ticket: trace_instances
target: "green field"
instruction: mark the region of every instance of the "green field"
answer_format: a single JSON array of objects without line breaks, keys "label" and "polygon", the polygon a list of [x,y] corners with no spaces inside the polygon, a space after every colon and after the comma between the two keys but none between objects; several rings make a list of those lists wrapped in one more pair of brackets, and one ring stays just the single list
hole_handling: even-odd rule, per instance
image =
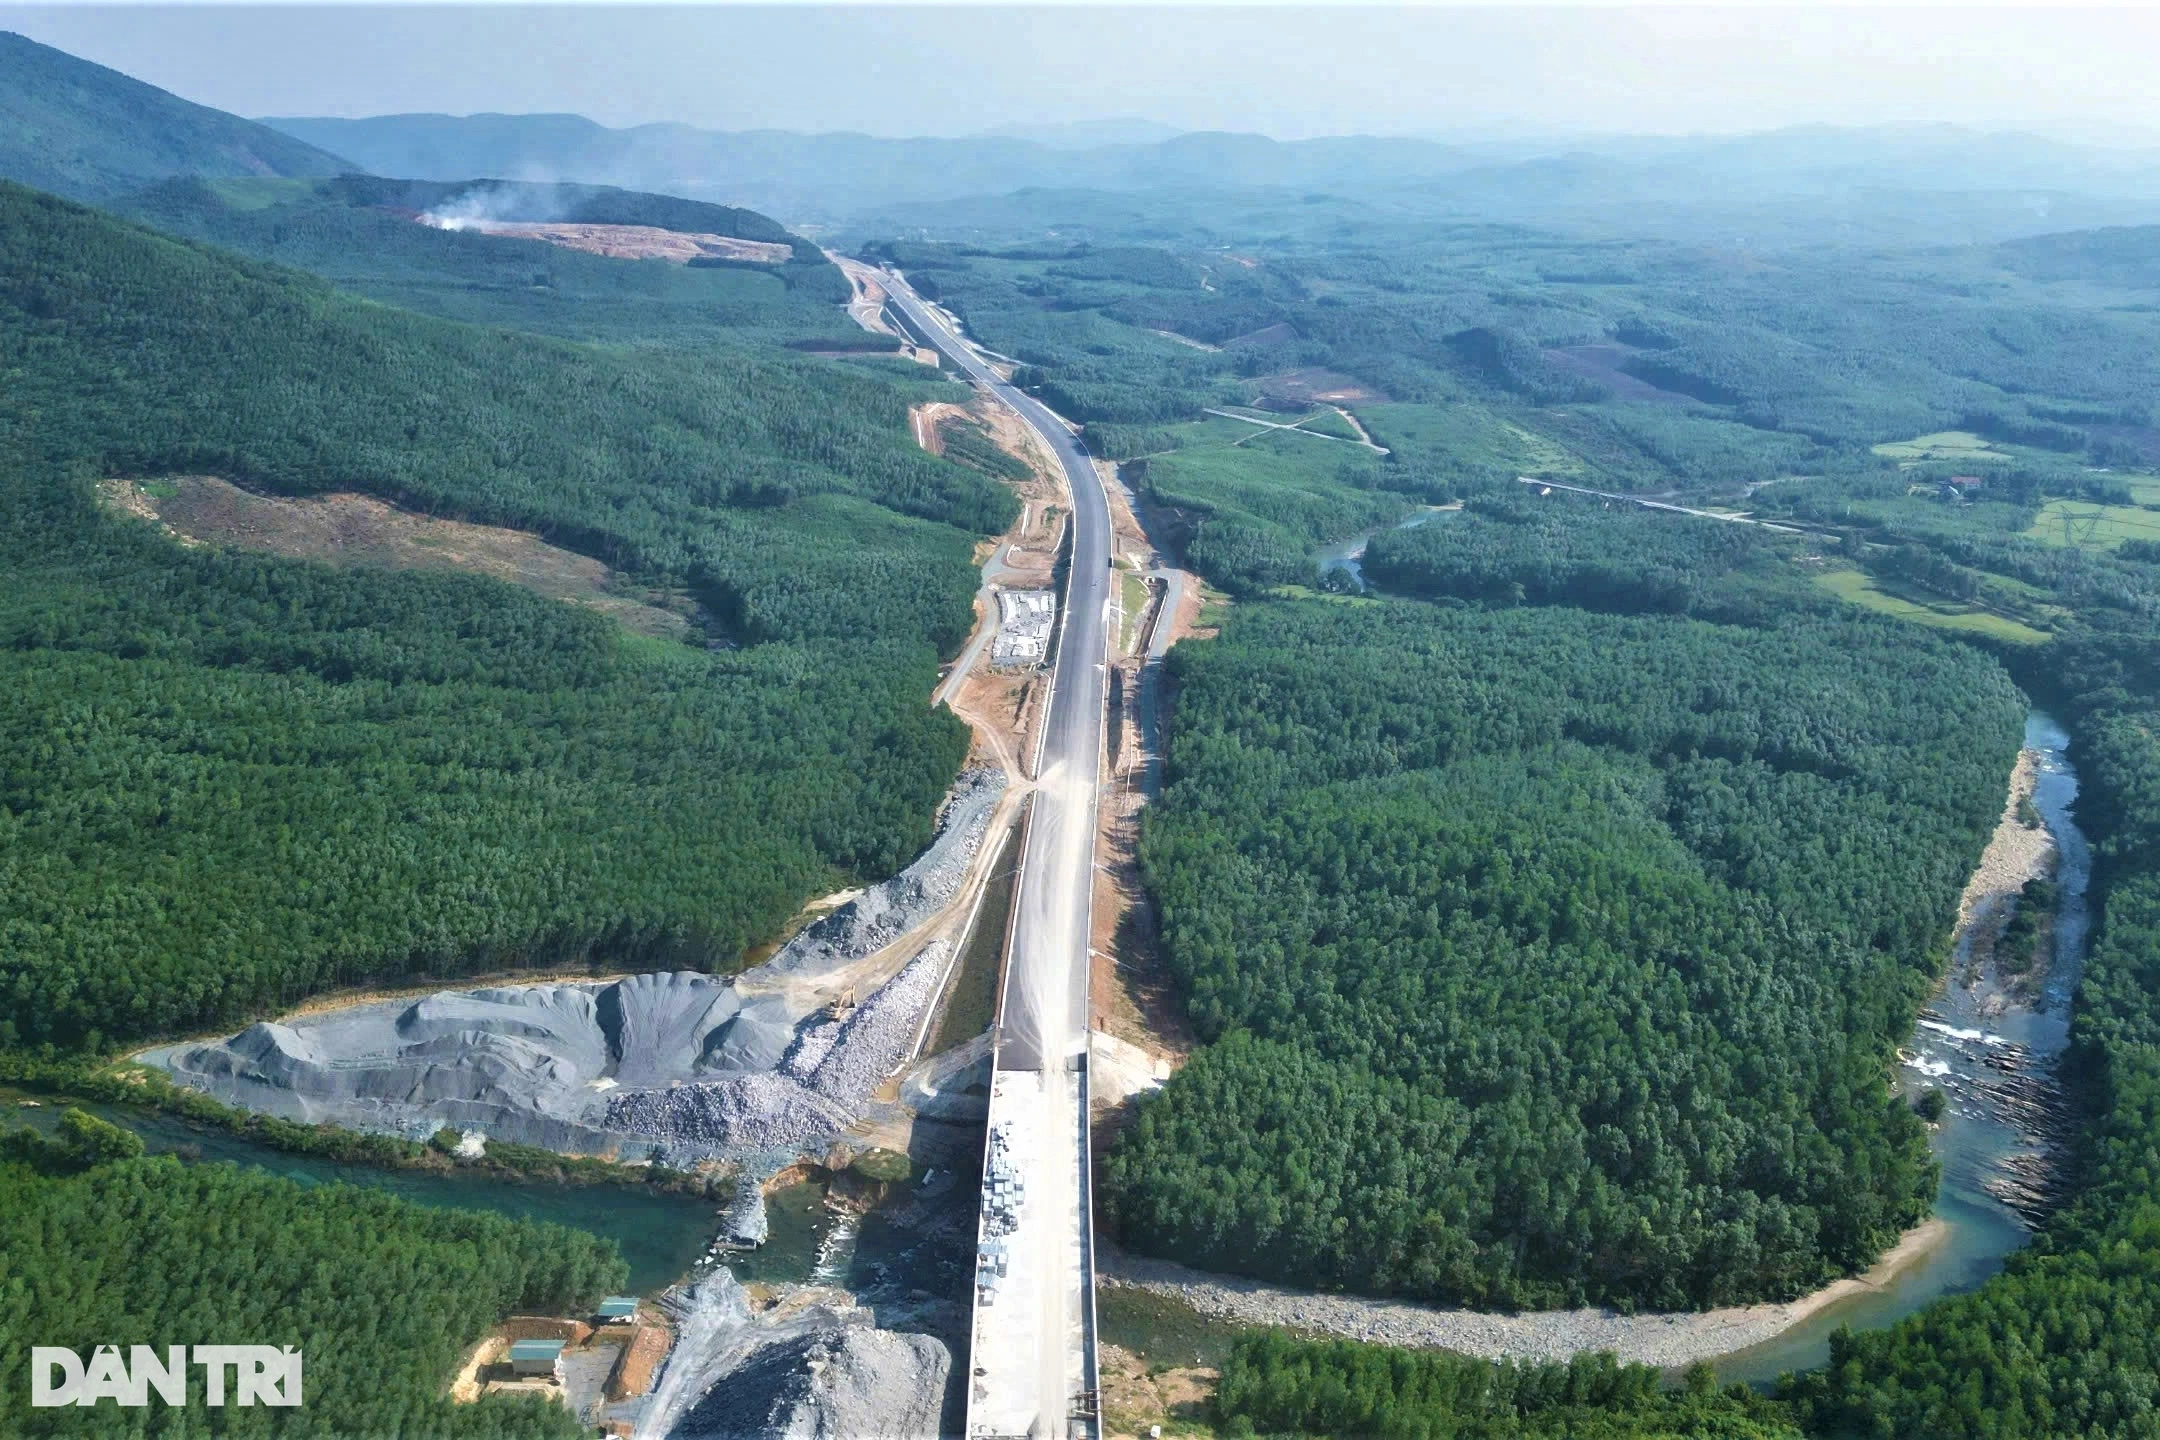
[{"label": "green field", "polygon": [[1981,436],[1965,431],[1945,431],[1920,436],[1908,441],[1879,444],[1872,447],[1872,453],[1904,462],[1939,461],[2005,462],[2014,458],[2010,453],[1993,445]]},{"label": "green field", "polygon": [[1219,586],[1247,590],[1303,581],[1312,575],[1311,552],[1318,546],[1394,523],[1412,508],[1409,497],[1379,487],[1391,478],[1371,452],[1343,444],[1321,445],[1277,431],[1265,431],[1243,444],[1186,448],[1148,460],[1145,485],[1154,503],[1184,511],[1199,523],[1186,554],[1192,565]]},{"label": "green field", "polygon": [[1471,404],[1428,405],[1388,404],[1361,409],[1360,414],[1375,441],[1408,460],[1563,477],[1580,475],[1584,469],[1578,457],[1552,441],[1513,424],[1483,406]]},{"label": "green field", "polygon": [[2160,511],[2144,507],[2160,503],[2160,481],[2144,480],[2130,482],[2133,495],[2141,504],[2133,506],[2103,505],[2059,498],[2048,502],[2033,525],[2024,532],[2028,537],[2052,544],[2112,548],[2128,540],[2160,541]]},{"label": "green field", "polygon": [[1355,442],[1361,439],[1353,427],[1342,416],[1332,409],[1322,408],[1306,416],[1298,422],[1299,428],[1318,434]]},{"label": "green field", "polygon": [[1875,579],[1857,570],[1837,569],[1816,576],[1816,582],[1848,602],[1892,616],[1941,629],[1985,635],[2019,644],[2042,644],[2050,638],[2048,634],[2021,623],[1953,601],[1917,600],[1883,590]]}]

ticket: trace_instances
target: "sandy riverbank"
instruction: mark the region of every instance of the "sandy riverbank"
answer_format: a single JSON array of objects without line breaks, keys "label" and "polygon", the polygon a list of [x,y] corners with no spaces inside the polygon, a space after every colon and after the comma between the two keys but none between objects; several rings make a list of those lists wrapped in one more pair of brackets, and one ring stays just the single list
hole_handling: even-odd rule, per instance
[{"label": "sandy riverbank", "polygon": [[1949,1236],[1949,1226],[1932,1218],[1911,1230],[1864,1275],[1840,1280],[1793,1301],[1728,1307],[1700,1312],[1625,1315],[1599,1308],[1500,1314],[1298,1290],[1192,1270],[1174,1263],[1131,1256],[1104,1246],[1099,1255],[1099,1277],[1106,1284],[1131,1286],[1178,1299],[1202,1314],[1243,1323],[1277,1326],[1390,1345],[1443,1348],[1490,1359],[1563,1360],[1578,1352],[1612,1350],[1621,1360],[1670,1368],[1716,1358],[1761,1344],[1846,1297],[1885,1287],[1897,1275],[1928,1257]]}]

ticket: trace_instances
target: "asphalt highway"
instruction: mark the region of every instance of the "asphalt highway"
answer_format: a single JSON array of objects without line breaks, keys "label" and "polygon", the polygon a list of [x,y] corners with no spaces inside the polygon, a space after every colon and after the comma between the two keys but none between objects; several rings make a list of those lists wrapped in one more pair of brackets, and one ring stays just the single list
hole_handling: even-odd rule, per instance
[{"label": "asphalt highway", "polygon": [[1001,1003],[989,1123],[1018,1166],[1026,1190],[1008,1227],[993,1235],[986,1220],[983,1239],[1002,1248],[1006,1268],[985,1287],[979,1269],[967,1423],[972,1436],[1028,1436],[1051,1440],[1097,1433],[1087,1399],[1095,1390],[1092,1275],[1084,1058],[1088,1045],[1088,954],[1101,755],[1104,737],[1111,528],[1103,483],[1067,426],[1042,404],[1005,382],[899,277],[888,272],[881,281],[903,327],[1023,418],[1048,444],[1064,471],[1072,506],[1063,600],[1011,942]]},{"label": "asphalt highway", "polygon": [[1001,379],[898,277],[888,277],[889,301],[916,334],[935,346],[948,361],[1023,417],[1052,448],[1065,472],[1073,505],[1070,558],[1038,774],[1046,783],[1038,797],[1021,874],[1022,904],[1006,979],[1000,1068],[1040,1069],[1084,1041],[1087,1029],[1087,945],[1099,759],[1104,734],[1107,613],[1111,591],[1109,511],[1101,480],[1069,428],[1045,406]]}]

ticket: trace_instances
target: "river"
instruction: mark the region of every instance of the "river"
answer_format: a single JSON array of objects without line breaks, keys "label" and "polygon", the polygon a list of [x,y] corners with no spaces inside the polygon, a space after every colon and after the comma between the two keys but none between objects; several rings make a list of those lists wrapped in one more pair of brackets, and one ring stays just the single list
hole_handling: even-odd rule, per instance
[{"label": "river", "polygon": [[[638,1186],[527,1183],[490,1176],[387,1169],[293,1154],[217,1129],[194,1125],[164,1113],[74,1101],[82,1108],[141,1135],[150,1154],[177,1154],[190,1161],[227,1161],[258,1168],[308,1187],[338,1183],[384,1191],[426,1206],[488,1210],[517,1218],[575,1226],[617,1241],[630,1268],[629,1286],[638,1293],[654,1293],[691,1268],[717,1228],[714,1202]],[[48,1132],[69,1102],[42,1096],[39,1108],[23,1108],[16,1093],[0,1090],[0,1123],[23,1121]]]},{"label": "river", "polygon": [[[617,1242],[629,1267],[629,1290],[654,1296],[698,1267],[718,1231],[720,1201],[613,1184],[571,1185],[346,1164],[285,1152],[222,1130],[194,1125],[164,1113],[85,1102],[71,1102],[142,1136],[149,1154],[176,1154],[189,1161],[225,1161],[258,1168],[308,1187],[338,1183],[384,1191],[421,1205],[479,1210],[582,1228]],[[965,1293],[970,1280],[968,1236],[927,1235],[918,1226],[893,1224],[880,1214],[860,1216],[827,1208],[825,1183],[807,1181],[779,1188],[767,1196],[770,1234],[757,1251],[722,1252],[723,1261],[743,1282],[814,1283],[844,1286],[869,1303]],[[49,1134],[70,1101],[0,1089],[0,1126],[24,1121]]]},{"label": "river", "polygon": [[[2047,1068],[2067,1043],[2070,1002],[2086,953],[2091,852],[2073,814],[2079,780],[2066,755],[2069,738],[2050,716],[2035,710],[2027,718],[2025,744],[2039,754],[2032,802],[2056,841],[2059,906],[2053,930],[2054,956],[2046,982],[2029,1004],[2007,996],[1991,975],[1972,976],[1965,955],[1956,955],[1907,1051],[1915,1063],[1901,1072],[1911,1092],[1930,1082],[1943,1088],[1953,1103],[1930,1141],[1944,1173],[1934,1212],[1947,1228],[1942,1243],[1878,1288],[1843,1297],[1775,1338],[1717,1361],[1721,1379],[1756,1383],[1825,1363],[1830,1335],[1842,1325],[1866,1330],[1891,1324],[1939,1298],[1972,1290],[1996,1273],[2030,1233],[2017,1212],[1987,1188],[2003,1175],[2005,1161],[2039,1153],[2038,1139],[2008,1118],[1996,1098],[2003,1086],[2001,1059],[2022,1049],[2029,1071]],[[87,1105],[91,1111],[142,1134],[150,1152],[253,1165],[305,1185],[344,1183],[380,1189],[424,1205],[471,1208],[575,1226],[615,1239],[630,1267],[630,1289],[652,1295],[694,1269],[717,1230],[716,1202],[629,1186],[567,1186],[344,1164],[279,1151],[220,1130],[198,1127],[160,1113]],[[878,1216],[841,1218],[826,1207],[824,1185],[806,1181],[770,1196],[771,1237],[762,1249],[725,1258],[742,1281],[843,1283],[870,1301],[962,1293],[967,1287],[967,1247]],[[19,1095],[0,1090],[0,1113],[49,1129],[65,1102],[18,1109]],[[1149,1317],[1115,1337],[1143,1348],[1160,1317]]]},{"label": "river", "polygon": [[2068,1042],[2070,1002],[2083,964],[2090,923],[2086,895],[2092,865],[2089,847],[2072,814],[2079,780],[2066,755],[2069,737],[2051,717],[2035,709],[2026,720],[2025,745],[2039,754],[2032,802],[2056,841],[2059,896],[2052,966],[2040,993],[2028,1004],[2006,996],[1993,976],[1982,972],[1974,984],[1961,946],[1908,1049],[1916,1062],[1900,1071],[1910,1092],[1934,1082],[1952,1099],[1931,1143],[1944,1172],[1934,1213],[1948,1228],[1944,1239],[1920,1260],[1872,1292],[1855,1294],[1826,1307],[1774,1339],[1718,1361],[1721,1379],[1757,1383],[1826,1363],[1830,1335],[1846,1324],[1859,1331],[1887,1326],[1942,1297],[1970,1291],[2001,1270],[2008,1256],[2026,1243],[2029,1231],[2021,1216],[1987,1187],[2005,1175],[2005,1162],[2042,1153],[2038,1138],[2011,1121],[2000,1098],[2004,1077],[1996,1065],[2021,1046],[2035,1068],[2049,1068]]},{"label": "river", "polygon": [[[1380,531],[1371,530],[1322,548],[1312,554],[1317,573],[1322,578],[1335,571],[1347,573],[1361,592],[1366,589],[1361,563],[1371,538]],[[1417,527],[1444,513],[1452,513],[1458,506],[1420,508],[1390,528],[1404,529]]]}]

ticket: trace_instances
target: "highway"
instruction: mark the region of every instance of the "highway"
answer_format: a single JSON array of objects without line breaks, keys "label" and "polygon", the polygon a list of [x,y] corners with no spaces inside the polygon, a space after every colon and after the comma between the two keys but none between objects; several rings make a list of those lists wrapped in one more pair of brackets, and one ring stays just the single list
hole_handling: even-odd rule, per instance
[{"label": "highway", "polygon": [[1069,557],[1048,708],[1044,720],[1001,1005],[989,1121],[992,1141],[1023,1186],[1017,1204],[998,1202],[988,1183],[1001,1166],[986,1165],[983,1240],[1004,1257],[979,1271],[968,1415],[970,1436],[1093,1436],[1096,1379],[1087,1116],[1088,956],[1100,763],[1104,739],[1111,530],[1107,498],[1098,474],[1066,425],[1042,404],[1006,383],[897,273],[879,277],[903,326],[1028,422],[1048,444],[1065,472],[1072,504]]}]

